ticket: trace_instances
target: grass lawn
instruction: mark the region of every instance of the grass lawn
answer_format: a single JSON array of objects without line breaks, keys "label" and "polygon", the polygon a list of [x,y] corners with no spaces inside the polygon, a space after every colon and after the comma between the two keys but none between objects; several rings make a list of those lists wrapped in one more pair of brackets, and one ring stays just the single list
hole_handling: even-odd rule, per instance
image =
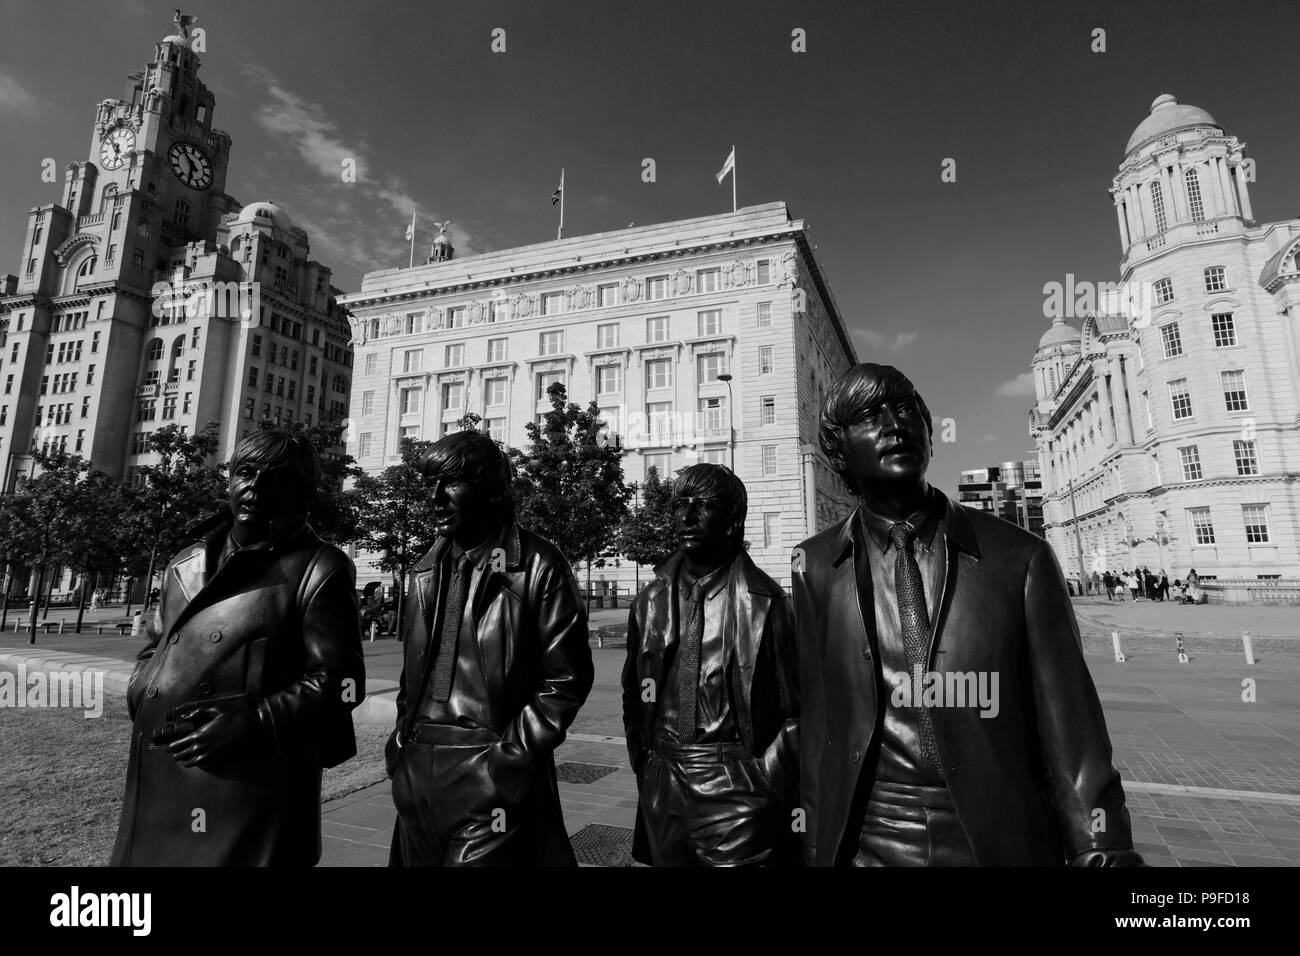
[{"label": "grass lawn", "polygon": [[[116,832],[124,787],[131,728],[123,698],[107,694],[101,718],[85,719],[79,709],[0,709],[0,842],[0,866],[103,866],[109,861]],[[383,747],[392,726],[357,721],[356,726],[358,757],[324,773],[323,800],[329,800],[384,780]]]}]

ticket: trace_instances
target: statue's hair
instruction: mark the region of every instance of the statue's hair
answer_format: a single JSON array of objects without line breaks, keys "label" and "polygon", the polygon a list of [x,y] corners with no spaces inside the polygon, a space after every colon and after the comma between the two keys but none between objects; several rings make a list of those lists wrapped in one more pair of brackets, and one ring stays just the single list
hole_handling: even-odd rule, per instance
[{"label": "statue's hair", "polygon": [[738,524],[738,529],[733,535],[733,544],[739,546],[743,540],[747,508],[747,491],[741,479],[729,467],[711,463],[698,463],[682,470],[672,484],[672,497],[706,497],[719,499],[729,508],[733,524]]},{"label": "statue's hair", "polygon": [[286,467],[293,473],[303,498],[304,509],[316,495],[321,481],[322,467],[318,453],[306,436],[281,429],[265,429],[252,432],[238,443],[227,466],[231,475],[244,464],[262,465],[268,469]]},{"label": "statue's hair", "polygon": [[511,488],[513,477],[513,466],[499,444],[487,434],[474,430],[465,430],[447,435],[432,445],[421,457],[419,467],[429,481],[454,478],[476,485],[484,485],[490,497],[501,499],[509,514],[513,516],[513,498]]},{"label": "statue's hair", "polygon": [[871,363],[861,363],[850,368],[832,384],[823,399],[820,411],[819,445],[845,483],[857,494],[857,490],[845,469],[843,451],[845,431],[863,419],[870,410],[886,402],[908,397],[915,398],[927,429],[927,434],[932,440],[933,426],[931,412],[912,382],[896,367]]}]

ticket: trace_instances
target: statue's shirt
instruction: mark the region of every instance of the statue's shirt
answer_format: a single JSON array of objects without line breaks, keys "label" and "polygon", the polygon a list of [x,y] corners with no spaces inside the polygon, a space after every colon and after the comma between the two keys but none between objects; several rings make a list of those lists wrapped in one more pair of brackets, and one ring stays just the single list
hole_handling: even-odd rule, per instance
[{"label": "statue's shirt", "polygon": [[[697,731],[695,744],[734,742],[740,738],[731,711],[726,678],[727,667],[732,654],[725,644],[725,622],[727,611],[727,583],[731,562],[726,562],[697,580],[704,592],[704,623],[700,649],[700,675],[697,696]],[[656,736],[674,743],[681,743],[677,732],[679,659],[682,642],[689,617],[690,594],[697,581],[687,570],[683,560],[673,586],[678,613],[678,631],[660,697],[656,718]]]}]

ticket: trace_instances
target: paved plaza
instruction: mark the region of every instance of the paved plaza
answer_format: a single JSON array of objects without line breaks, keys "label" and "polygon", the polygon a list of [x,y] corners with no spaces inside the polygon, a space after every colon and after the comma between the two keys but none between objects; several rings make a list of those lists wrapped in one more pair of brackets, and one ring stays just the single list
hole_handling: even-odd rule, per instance
[{"label": "paved plaza", "polygon": [[[1151,864],[1162,866],[1243,865],[1289,866],[1300,863],[1300,640],[1295,609],[1114,605],[1083,598],[1075,605],[1128,797],[1137,847]],[[619,634],[627,611],[597,610],[592,613],[593,630],[606,635],[604,648],[592,643],[597,675],[593,691],[556,758],[566,824],[581,863],[626,866],[637,797],[622,735],[619,677],[624,655]],[[378,781],[324,805],[324,866],[385,865],[395,815],[387,781]],[[37,634],[37,647],[28,647],[26,632],[0,634],[0,663],[27,660],[30,666],[106,669],[108,688],[123,686],[140,639],[110,635]],[[401,646],[389,638],[366,644],[369,699],[360,719],[391,722]],[[1127,663],[1115,663],[1108,650],[1109,631],[1117,626],[1133,639],[1126,642]],[[1256,642],[1257,663],[1248,666],[1239,646],[1241,629],[1268,639]],[[1174,620],[1185,635],[1190,661],[1177,663],[1169,621]]]}]

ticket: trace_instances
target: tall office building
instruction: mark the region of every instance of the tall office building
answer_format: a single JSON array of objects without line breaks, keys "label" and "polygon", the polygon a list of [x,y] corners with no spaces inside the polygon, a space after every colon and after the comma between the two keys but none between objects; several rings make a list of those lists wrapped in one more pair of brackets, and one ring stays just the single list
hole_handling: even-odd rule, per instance
[{"label": "tall office building", "polygon": [[960,471],[958,487],[958,500],[964,505],[997,515],[1038,535],[1043,536],[1042,487],[1037,460],[1003,462],[998,465]]},{"label": "tall office building", "polygon": [[[448,433],[468,411],[483,416],[482,428],[506,445],[527,448],[525,425],[549,411],[548,386],[562,381],[572,402],[597,402],[609,433],[625,450],[625,480],[641,482],[652,465],[665,477],[700,460],[731,465],[748,486],[750,554],[771,576],[789,583],[791,547],[847,512],[850,498],[816,446],[818,406],[827,386],[856,360],[854,349],[804,228],[779,201],[729,213],[553,241],[458,259],[446,235],[439,237],[426,264],[370,273],[359,291],[340,299],[350,311],[358,363],[353,382],[353,456],[372,473],[398,461],[400,438],[435,439]],[[628,587],[635,569],[622,561],[592,574]],[[359,555],[360,580],[382,577]]]},{"label": "tall office building", "polygon": [[1300,487],[1300,218],[1261,224],[1252,210],[1249,192],[1254,166],[1242,144],[1205,111],[1162,94],[1135,130],[1111,189],[1123,252],[1119,280],[1101,308],[1075,328],[1060,317],[1042,337],[1032,365],[1038,399],[1029,419],[1043,471],[1047,534],[1068,574],[1077,574],[1081,549],[1086,571],[1146,564],[1180,578],[1191,568],[1224,589],[1270,601],[1281,588],[1300,599]]},{"label": "tall office building", "polygon": [[67,166],[61,203],[33,207],[28,214],[20,275],[0,277],[0,491],[8,491],[35,467],[31,451],[54,448],[81,455],[111,477],[125,477],[152,460],[144,445],[149,432],[173,423],[195,433],[210,421],[218,423],[222,459],[259,419],[315,421],[347,417],[352,362],[349,330],[327,267],[309,257],[308,236],[273,202],[241,205],[225,191],[231,139],[212,125],[215,97],[196,76],[201,62],[189,35],[170,35],[155,44],[152,59],[130,77],[126,98],[101,100],[95,111],[87,159]]}]

